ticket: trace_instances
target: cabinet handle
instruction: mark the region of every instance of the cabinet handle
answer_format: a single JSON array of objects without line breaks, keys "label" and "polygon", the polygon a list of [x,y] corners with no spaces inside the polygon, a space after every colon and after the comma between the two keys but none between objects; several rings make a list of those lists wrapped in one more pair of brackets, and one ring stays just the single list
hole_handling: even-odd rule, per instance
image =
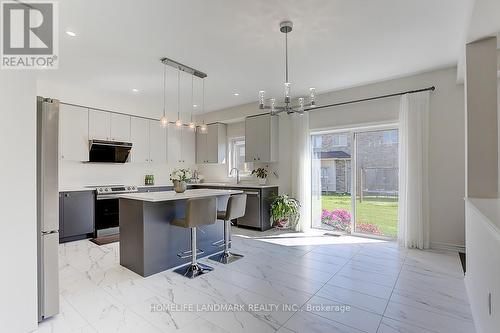
[{"label": "cabinet handle", "polygon": [[67,194],[64,195],[65,198],[69,198],[69,195]]}]

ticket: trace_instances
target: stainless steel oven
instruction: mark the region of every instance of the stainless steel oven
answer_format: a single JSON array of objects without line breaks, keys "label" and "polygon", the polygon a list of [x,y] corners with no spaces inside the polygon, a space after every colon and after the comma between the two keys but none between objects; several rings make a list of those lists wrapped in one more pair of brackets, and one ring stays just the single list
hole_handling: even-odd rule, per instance
[{"label": "stainless steel oven", "polygon": [[119,200],[118,198],[119,194],[137,192],[138,190],[136,186],[111,185],[113,186],[103,186],[97,187],[96,203],[95,208],[95,236],[98,237],[113,235],[119,233]]}]

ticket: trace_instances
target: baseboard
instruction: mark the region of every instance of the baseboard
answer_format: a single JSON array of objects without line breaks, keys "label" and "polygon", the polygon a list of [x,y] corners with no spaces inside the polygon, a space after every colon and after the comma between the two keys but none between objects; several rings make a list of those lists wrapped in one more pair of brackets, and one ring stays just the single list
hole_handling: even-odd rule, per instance
[{"label": "baseboard", "polygon": [[436,250],[450,251],[457,252],[464,252],[465,254],[465,246],[461,245],[451,244],[447,243],[435,242],[431,242],[430,244],[430,248]]}]

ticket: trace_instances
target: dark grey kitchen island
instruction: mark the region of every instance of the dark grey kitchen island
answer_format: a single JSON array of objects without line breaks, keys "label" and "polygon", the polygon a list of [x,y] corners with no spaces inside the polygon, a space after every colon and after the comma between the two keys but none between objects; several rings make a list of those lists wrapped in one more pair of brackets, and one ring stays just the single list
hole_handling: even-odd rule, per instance
[{"label": "dark grey kitchen island", "polygon": [[[230,195],[242,193],[242,191],[232,190],[194,189],[180,194],[173,191],[146,193],[120,194],[119,210],[120,230],[120,264],[144,277],[187,263],[190,259],[181,259],[177,254],[190,249],[190,230],[172,225],[171,221],[176,217],[184,217],[187,198],[217,197],[218,210],[224,210]],[[217,221],[215,224],[199,227],[197,235],[198,248],[206,251],[198,257],[207,256],[221,251],[221,249],[212,245],[213,242],[223,239],[223,228],[222,221]]]}]

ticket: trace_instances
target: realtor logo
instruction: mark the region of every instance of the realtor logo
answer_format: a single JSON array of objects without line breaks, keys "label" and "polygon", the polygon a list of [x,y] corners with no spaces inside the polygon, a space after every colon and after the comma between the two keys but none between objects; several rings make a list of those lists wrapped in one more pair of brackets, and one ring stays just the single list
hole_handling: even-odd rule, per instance
[{"label": "realtor logo", "polygon": [[1,1],[1,26],[2,30],[1,35],[1,69],[53,69],[57,68],[58,62],[58,19],[57,3],[48,1],[32,1],[28,2],[12,1]]}]

